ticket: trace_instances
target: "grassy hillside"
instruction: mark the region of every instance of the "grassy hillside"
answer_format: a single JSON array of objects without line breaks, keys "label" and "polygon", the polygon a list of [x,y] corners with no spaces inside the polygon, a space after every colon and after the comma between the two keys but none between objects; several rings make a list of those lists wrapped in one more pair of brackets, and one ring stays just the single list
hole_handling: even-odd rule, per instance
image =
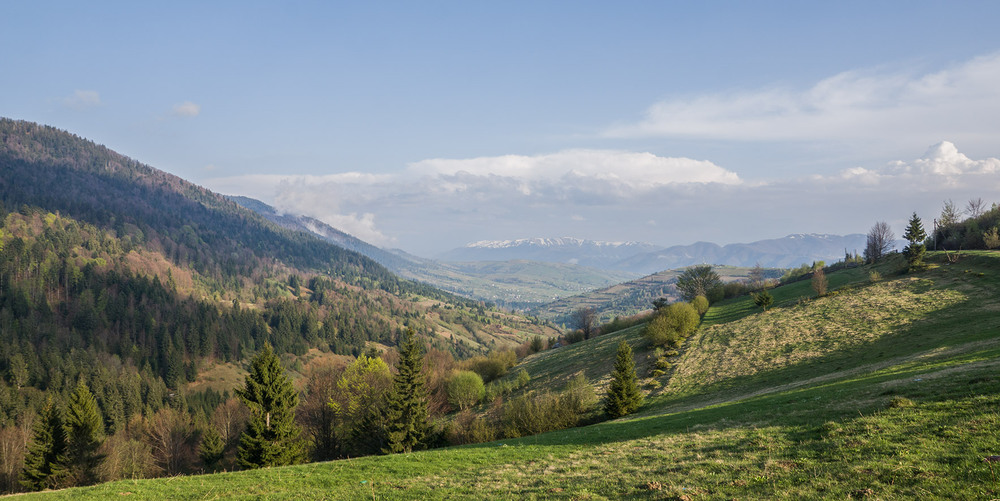
[{"label": "grassy hillside", "polygon": [[[1000,452],[1000,253],[967,253],[958,263],[948,264],[942,255],[931,255],[929,271],[897,276],[898,261],[881,265],[882,280],[871,282],[868,267],[829,274],[834,291],[817,300],[806,281],[774,290],[777,307],[763,314],[740,299],[715,305],[679,357],[661,392],[652,396],[637,417],[514,440],[386,457],[374,457],[269,470],[146,481],[125,481],[82,489],[36,495],[49,498],[105,498],[109,497],[198,499],[236,497],[365,499],[490,498],[529,499],[730,499],[734,498],[911,499],[988,499],[1000,496],[1000,466],[983,460]],[[596,381],[607,373],[589,369],[607,363],[609,347],[621,336],[639,342],[638,327],[533,356],[523,363],[538,383],[583,371]]]}]

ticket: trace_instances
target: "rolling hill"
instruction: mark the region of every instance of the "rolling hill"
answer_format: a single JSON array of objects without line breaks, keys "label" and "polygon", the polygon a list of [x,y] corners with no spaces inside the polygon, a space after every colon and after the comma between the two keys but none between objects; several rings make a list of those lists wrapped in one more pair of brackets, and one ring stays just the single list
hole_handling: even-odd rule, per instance
[{"label": "rolling hill", "polygon": [[932,254],[928,271],[901,275],[898,255],[873,267],[856,268],[829,274],[831,292],[818,299],[805,281],[773,289],[776,306],[765,314],[746,297],[713,304],[699,329],[685,344],[669,373],[656,379],[645,372],[651,352],[642,350],[640,326],[531,356],[521,363],[543,387],[580,373],[601,386],[613,346],[622,338],[636,346],[640,377],[648,393],[646,405],[633,417],[530,437],[407,454],[185,478],[119,482],[81,489],[36,495],[40,498],[102,498],[126,495],[138,499],[254,496],[283,499],[306,497],[412,499],[476,498],[563,499],[713,499],[786,497],[820,499],[990,499],[1000,494],[993,458],[1000,454],[1000,376],[1000,301],[1000,252],[971,252],[953,264],[941,254]]}]

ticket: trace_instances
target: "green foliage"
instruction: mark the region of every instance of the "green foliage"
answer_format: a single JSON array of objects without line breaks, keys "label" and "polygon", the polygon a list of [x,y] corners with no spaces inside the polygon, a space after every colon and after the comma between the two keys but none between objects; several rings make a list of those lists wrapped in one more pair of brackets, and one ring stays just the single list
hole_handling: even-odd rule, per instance
[{"label": "green foliage", "polygon": [[463,366],[479,374],[482,379],[486,382],[490,382],[507,374],[508,369],[517,364],[517,354],[512,350],[498,350],[492,351],[486,356],[479,356],[473,357],[465,362]]},{"label": "green foliage", "polygon": [[592,413],[597,402],[597,398],[592,387],[581,374],[569,381],[563,392],[555,393],[547,391],[537,393],[531,392],[516,397],[505,403],[501,411],[501,415],[497,424],[502,435],[509,438],[527,436],[577,426]]},{"label": "green foliage", "polygon": [[86,485],[94,483],[98,480],[97,468],[103,457],[98,450],[104,438],[104,428],[102,418],[95,399],[86,384],[81,381],[70,396],[65,421],[67,449],[66,447],[67,471],[73,485]]},{"label": "green foliage", "polygon": [[1000,248],[1000,227],[994,227],[985,232],[983,236],[984,244],[987,249],[995,249]]},{"label": "green foliage", "polygon": [[772,306],[774,301],[774,297],[766,290],[756,293],[752,293],[752,297],[755,304],[760,307],[765,311]]},{"label": "green foliage", "polygon": [[923,265],[923,259],[926,249],[924,242],[927,236],[922,226],[922,222],[915,212],[911,216],[907,227],[903,236],[909,243],[904,249],[903,253],[907,259],[910,270],[920,269]]},{"label": "green foliage", "polygon": [[300,431],[295,421],[295,409],[298,404],[298,395],[270,344],[266,344],[260,353],[253,359],[243,387],[236,390],[236,394],[249,410],[247,429],[241,434],[237,457],[238,464],[244,468],[258,468],[293,464],[303,461],[305,454],[304,445],[299,437]]},{"label": "green foliage", "polygon": [[644,335],[653,346],[678,346],[681,341],[695,331],[700,320],[700,316],[694,306],[685,302],[677,302],[658,310],[655,316],[647,325],[644,331]]},{"label": "green foliage", "polygon": [[218,464],[222,459],[225,451],[225,444],[214,426],[209,426],[203,435],[202,440],[199,446],[198,455],[207,471],[215,471]]},{"label": "green foliage", "polygon": [[632,355],[632,348],[623,340],[619,345],[614,369],[611,374],[611,380],[604,409],[609,418],[613,419],[633,413],[642,405],[643,397],[638,387],[634,361]]},{"label": "green foliage", "polygon": [[691,304],[695,309],[699,315],[703,315],[708,309],[710,305],[708,299],[704,295],[700,295],[691,300]]},{"label": "green foliage", "polygon": [[428,418],[427,409],[428,395],[422,371],[422,351],[416,340],[412,330],[407,330],[400,346],[400,356],[386,415],[388,443],[384,453],[407,453],[424,445],[428,427]]},{"label": "green foliage", "polygon": [[61,411],[50,399],[35,423],[32,440],[25,458],[22,474],[22,485],[29,490],[40,490],[48,488],[55,488],[61,485],[62,479],[67,461],[67,440]]},{"label": "green foliage", "polygon": [[720,288],[722,284],[721,279],[718,274],[714,271],[710,265],[701,265],[688,268],[678,277],[676,286],[681,295],[684,299],[689,301],[698,296],[704,296],[708,297],[714,291]]},{"label": "green foliage", "polygon": [[460,370],[454,372],[448,380],[446,388],[448,399],[448,403],[459,410],[466,410],[480,402],[485,396],[485,386],[481,377],[476,373],[472,371],[464,371]]}]

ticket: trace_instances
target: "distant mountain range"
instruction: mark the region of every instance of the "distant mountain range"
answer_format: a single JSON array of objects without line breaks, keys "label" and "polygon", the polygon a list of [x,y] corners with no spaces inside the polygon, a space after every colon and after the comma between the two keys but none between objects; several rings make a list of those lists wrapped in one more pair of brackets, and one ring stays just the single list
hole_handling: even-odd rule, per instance
[{"label": "distant mountain range", "polygon": [[440,255],[443,260],[472,261],[526,259],[545,262],[579,264],[601,269],[622,271],[643,275],[698,264],[711,264],[737,266],[753,266],[758,263],[765,267],[788,268],[815,261],[834,261],[843,258],[846,252],[863,251],[866,235],[854,234],[843,236],[820,234],[793,234],[782,238],[724,245],[705,242],[667,247],[638,242],[605,242],[572,238],[538,238],[498,241],[485,241],[475,242]]}]

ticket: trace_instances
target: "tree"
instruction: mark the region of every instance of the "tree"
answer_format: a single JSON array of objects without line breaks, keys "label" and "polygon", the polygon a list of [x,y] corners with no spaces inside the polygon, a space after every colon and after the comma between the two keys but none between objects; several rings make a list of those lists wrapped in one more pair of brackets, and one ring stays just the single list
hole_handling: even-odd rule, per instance
[{"label": "tree", "polygon": [[710,305],[708,299],[704,296],[697,296],[690,303],[695,309],[699,315],[704,315],[708,310]]},{"label": "tree", "polygon": [[765,290],[758,293],[752,293],[751,295],[753,299],[755,304],[760,307],[766,312],[768,308],[772,307],[773,301],[773,296],[767,291]]},{"label": "tree", "polygon": [[98,481],[98,475],[97,468],[104,456],[97,452],[102,442],[104,430],[102,418],[95,399],[86,384],[81,381],[71,395],[65,421],[67,442],[67,471],[73,485],[89,485]]},{"label": "tree", "polygon": [[304,459],[304,445],[300,438],[300,430],[295,421],[295,409],[298,403],[298,395],[270,344],[266,343],[262,351],[252,360],[250,372],[246,377],[244,387],[236,390],[236,394],[249,410],[249,418],[246,429],[241,436],[237,456],[237,463],[244,468],[257,468],[295,464]]},{"label": "tree", "polygon": [[392,376],[388,365],[379,356],[362,354],[341,373],[326,405],[334,412],[333,419],[334,436],[341,453],[354,456],[379,452],[385,443],[384,419],[387,395],[392,386]]},{"label": "tree", "polygon": [[388,404],[387,421],[388,445],[384,452],[389,453],[409,452],[422,445],[428,426],[427,402],[428,397],[422,370],[422,351],[416,341],[412,329],[407,329],[400,350],[400,355]]},{"label": "tree", "polygon": [[879,221],[868,231],[864,255],[865,261],[869,263],[874,263],[886,255],[892,248],[894,244],[895,236],[887,222]]},{"label": "tree", "polygon": [[970,199],[966,207],[966,211],[971,218],[977,218],[984,214],[987,210],[986,203],[980,198],[976,198],[974,199]]},{"label": "tree", "polygon": [[748,272],[747,287],[752,291],[758,291],[765,288],[766,282],[765,271],[758,261],[752,269]]},{"label": "tree", "polygon": [[591,307],[586,307],[575,310],[571,317],[571,324],[575,329],[579,329],[583,333],[584,339],[588,339],[596,334],[597,315],[595,309]]},{"label": "tree", "polygon": [[204,434],[198,450],[198,455],[207,471],[215,471],[217,465],[223,457],[225,449],[225,444],[215,427],[210,425]]},{"label": "tree", "polygon": [[817,296],[821,297],[826,295],[828,284],[828,280],[823,269],[819,267],[813,274],[811,282],[812,287],[817,294]]},{"label": "tree", "polygon": [[476,372],[459,370],[454,372],[447,384],[447,388],[448,402],[454,407],[463,411],[478,403],[485,395],[485,386],[481,377]]},{"label": "tree", "polygon": [[922,222],[915,212],[911,216],[903,237],[910,243],[904,248],[904,255],[906,256],[910,270],[920,269],[923,265],[923,257],[926,251],[926,247],[924,241],[926,238],[926,234],[922,226]]},{"label": "tree", "polygon": [[22,476],[22,485],[31,490],[40,490],[59,486],[67,460],[66,456],[67,448],[65,431],[62,412],[50,399],[46,405],[34,426],[33,437],[26,456]]},{"label": "tree", "polygon": [[636,372],[631,348],[626,341],[621,341],[618,347],[616,361],[612,373],[605,406],[605,411],[609,418],[613,419],[627,415],[635,411],[642,405],[643,397],[638,388]]},{"label": "tree", "polygon": [[959,218],[960,214],[956,206],[950,198],[949,200],[945,201],[942,210],[940,217],[939,215],[938,223],[940,227],[945,227],[953,225],[959,222]]},{"label": "tree", "polygon": [[718,274],[712,270],[711,265],[701,265],[688,268],[678,277],[676,286],[681,295],[685,300],[690,301],[700,295],[708,297],[711,291],[720,287],[722,283]]}]

